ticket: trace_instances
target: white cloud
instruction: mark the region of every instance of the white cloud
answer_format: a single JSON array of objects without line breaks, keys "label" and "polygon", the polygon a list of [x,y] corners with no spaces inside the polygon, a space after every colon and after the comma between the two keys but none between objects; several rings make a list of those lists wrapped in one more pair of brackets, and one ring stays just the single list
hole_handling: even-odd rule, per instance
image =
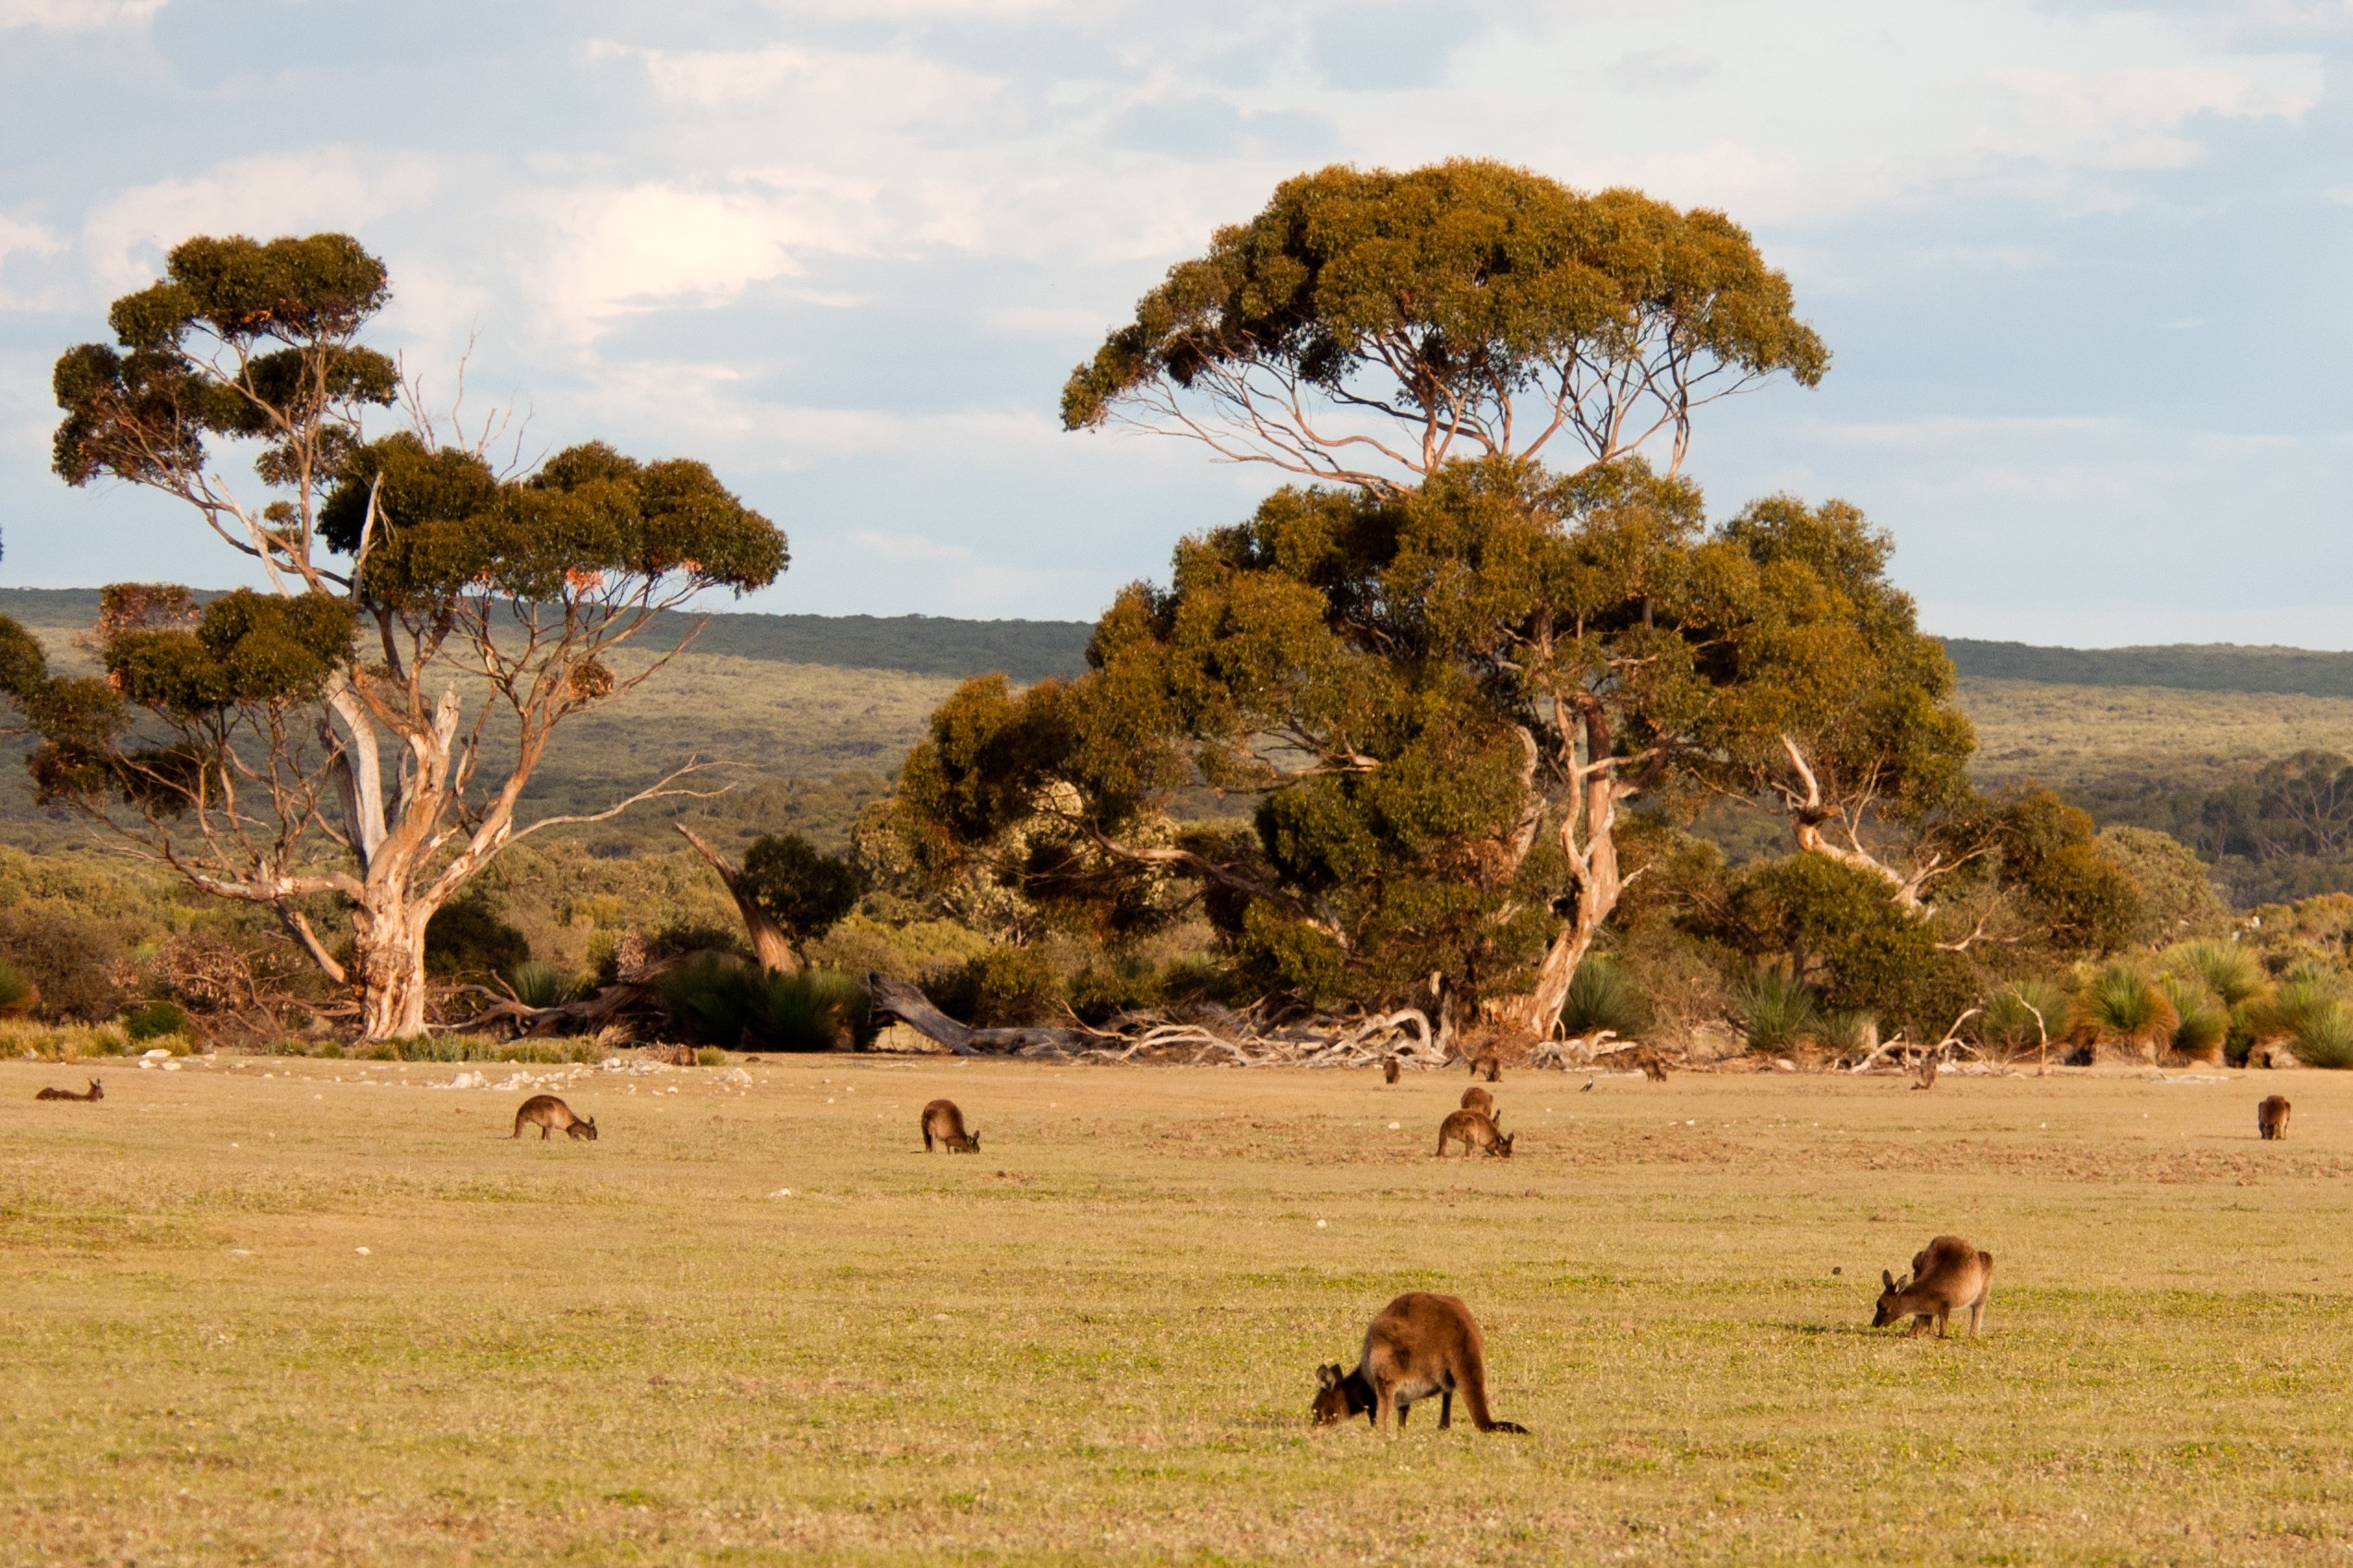
[{"label": "white cloud", "polygon": [[0,0],[0,30],[26,28],[62,32],[91,31],[124,24],[141,25],[150,20],[163,6],[167,0]]},{"label": "white cloud", "polygon": [[359,230],[392,212],[419,206],[435,193],[436,161],[419,152],[329,146],[296,153],[272,153],[221,162],[198,176],[137,186],[90,209],[83,224],[82,245],[90,269],[110,292],[135,287],[155,275],[151,257],[195,234],[242,233],[257,238],[326,229]]},{"label": "white cloud", "polygon": [[967,546],[942,544],[918,535],[884,533],[871,529],[861,528],[850,531],[850,541],[881,558],[900,562],[925,562],[940,564],[963,564],[972,560],[973,551]]},{"label": "white cloud", "polygon": [[2060,70],[2016,66],[1990,73],[1990,83],[2011,105],[2007,123],[1980,134],[1979,145],[1988,150],[2047,162],[2108,170],[2178,169],[2198,159],[2203,150],[2197,139],[2180,133],[2185,123],[2199,115],[2299,120],[2319,102],[2323,87],[2318,61],[2294,59],[2247,63],[2127,66],[2102,70]]}]

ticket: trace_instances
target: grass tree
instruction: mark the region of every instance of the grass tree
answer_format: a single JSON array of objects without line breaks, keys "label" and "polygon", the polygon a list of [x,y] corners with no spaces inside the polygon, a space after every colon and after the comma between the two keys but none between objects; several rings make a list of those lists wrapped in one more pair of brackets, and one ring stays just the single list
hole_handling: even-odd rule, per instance
[{"label": "grass tree", "polygon": [[[365,422],[402,392],[394,363],[361,340],[390,294],[385,267],[347,235],[288,239],[197,238],[172,250],[164,281],[114,302],[114,343],[74,347],[57,362],[54,470],[72,485],[114,479],[173,497],[267,585],[199,600],[180,587],[125,584],[107,590],[95,636],[103,678],[54,676],[22,631],[0,628],[0,681],[41,738],[30,762],[42,795],[73,804],[204,892],[270,907],[321,970],[352,988],[368,1038],[413,1035],[426,1023],[426,925],[509,844],[562,822],[600,820],[676,788],[676,773],[594,814],[524,819],[522,794],[561,724],[645,680],[662,659],[616,660],[661,614],[716,587],[738,592],[770,583],[786,564],[784,536],[694,461],[637,461],[594,442],[562,450],[527,473],[501,473],[483,452],[418,414],[410,429],[370,439]],[[352,925],[347,953],[314,927],[307,903],[322,893],[343,901]]]},{"label": "grass tree", "polygon": [[2159,982],[2131,964],[2119,962],[2103,967],[2078,990],[2070,1006],[2070,1031],[2081,1034],[2095,1044],[2117,1043],[2149,1055],[2169,1040],[2181,1021],[2178,1008]]}]

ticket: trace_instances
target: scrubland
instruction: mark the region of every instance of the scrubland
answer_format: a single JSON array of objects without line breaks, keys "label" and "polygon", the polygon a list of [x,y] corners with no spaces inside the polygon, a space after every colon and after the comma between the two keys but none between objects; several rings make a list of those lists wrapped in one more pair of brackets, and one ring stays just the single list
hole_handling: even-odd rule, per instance
[{"label": "scrubland", "polygon": [[[35,1103],[35,1087],[86,1077],[73,1066],[0,1066],[1,1562],[2323,1562],[2353,1550],[2353,1394],[2344,1375],[2353,1282],[2353,1078],[2319,1073],[1948,1079],[1927,1095],[1888,1079],[1686,1074],[1665,1083],[1509,1073],[1496,1090],[1517,1157],[1439,1163],[1429,1153],[1460,1076],[1055,1067],[832,1056],[653,1073],[511,1067],[600,1120],[599,1143],[507,1139],[521,1090],[447,1089],[449,1066],[215,1059],[168,1072],[108,1062],[102,1104]],[[1439,1432],[1426,1406],[1396,1441],[1306,1423],[1315,1364],[1353,1361],[1364,1322],[1405,1288],[1460,1293],[1485,1326],[1495,1405],[1532,1436]],[[1998,1257],[1987,1336],[1940,1343],[1867,1330],[1879,1269],[1955,1230]],[[922,1155],[918,1107],[947,1094],[981,1132],[978,1156]],[[2276,1089],[2298,1102],[2291,1142],[2256,1142],[2254,1102]]]}]

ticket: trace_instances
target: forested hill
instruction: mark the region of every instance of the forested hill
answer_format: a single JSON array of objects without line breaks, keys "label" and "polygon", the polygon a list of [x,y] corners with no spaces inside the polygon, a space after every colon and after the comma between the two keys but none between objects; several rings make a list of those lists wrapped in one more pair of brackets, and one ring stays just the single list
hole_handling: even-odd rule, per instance
[{"label": "forested hill", "polygon": [[1945,645],[1959,673],[1965,676],[2074,687],[2150,687],[2189,690],[2230,691],[2353,697],[2353,652],[2323,652],[2290,648],[2221,644],[2185,644],[2093,650],[2037,646],[2016,642],[1948,639]]},{"label": "forested hill", "polygon": [[[954,677],[996,670],[1026,682],[1082,671],[1092,627],[1084,621],[971,620],[918,616],[898,616],[788,615],[713,612],[694,645],[697,652],[762,661],[895,671]],[[0,589],[0,613],[41,628],[87,628],[97,616],[97,591]],[[649,640],[659,646],[696,616],[669,614]]]}]

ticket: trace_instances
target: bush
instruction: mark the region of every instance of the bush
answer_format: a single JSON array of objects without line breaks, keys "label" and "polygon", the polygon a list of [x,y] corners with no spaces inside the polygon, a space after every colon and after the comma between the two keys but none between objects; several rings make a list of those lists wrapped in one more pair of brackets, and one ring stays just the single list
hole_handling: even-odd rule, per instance
[{"label": "bush", "polygon": [[1589,954],[1579,963],[1561,1009],[1561,1024],[1569,1035],[1584,1035],[1605,1030],[1623,1037],[1636,1037],[1649,1025],[1652,1017],[1649,999],[1611,959],[1598,954]]},{"label": "bush", "polygon": [[2038,979],[2023,978],[2002,987],[1988,999],[1980,1023],[1981,1038],[1989,1048],[2009,1055],[2037,1049],[2065,1037],[2069,998],[2059,987]]},{"label": "bush", "polygon": [[552,964],[533,960],[517,965],[508,973],[508,987],[517,1002],[534,1008],[559,1007],[582,997],[594,987],[591,977],[569,976]]},{"label": "bush", "polygon": [[657,996],[673,1026],[691,1043],[727,1048],[805,1051],[833,1049],[848,1043],[864,1028],[868,1002],[863,988],[856,980],[836,971],[806,971],[793,975],[768,975],[726,954],[704,952],[686,961],[662,978]]},{"label": "bush", "polygon": [[2261,994],[2266,980],[2256,953],[2239,944],[2218,940],[2181,942],[2161,953],[2159,963],[2165,973],[2194,977],[2227,1009],[2234,1009]]},{"label": "bush", "polygon": [[127,953],[116,926],[49,904],[25,905],[0,913],[0,952],[18,974],[38,990],[40,1014],[45,1018],[96,1022],[114,1017],[121,1011],[123,997],[115,977]]},{"label": "bush", "polygon": [[30,1012],[40,1002],[40,989],[12,965],[0,960],[0,1017],[21,1017]]},{"label": "bush", "polygon": [[1864,1053],[1879,1045],[1877,1022],[1867,1014],[1850,1011],[1829,1010],[1820,1012],[1814,1035],[1820,1045],[1842,1055]]},{"label": "bush", "polygon": [[2169,1038],[2179,1023],[2179,1013],[2164,989],[2154,980],[2128,964],[2119,962],[2109,964],[2082,988],[2070,1005],[2070,1030],[2088,1035],[2095,1042],[2119,1042],[2146,1050]]},{"label": "bush", "polygon": [[520,929],[502,919],[482,892],[468,892],[435,912],[426,932],[426,967],[428,975],[442,979],[464,978],[486,984],[532,959],[529,941]]},{"label": "bush", "polygon": [[2299,1019],[2295,1032],[2289,1036],[2290,1048],[2298,1058],[2312,1067],[2339,1070],[2353,1067],[2353,1008],[2335,999],[2324,1006],[2311,1010]]},{"label": "bush", "polygon": [[2229,1011],[2202,981],[2193,976],[2161,976],[2158,984],[2178,1014],[2170,1040],[2171,1049],[2179,1056],[2195,1059],[2220,1061],[2232,1020]]},{"label": "bush", "polygon": [[134,1043],[189,1033],[188,1018],[181,1008],[168,1000],[153,1000],[138,1008],[124,1015],[123,1025],[126,1036]]},{"label": "bush", "polygon": [[1165,991],[1159,976],[1151,964],[1132,957],[1110,963],[1088,964],[1071,983],[1069,999],[1072,1010],[1086,1023],[1098,1026],[1122,1013],[1157,1008],[1165,1001]]},{"label": "bush", "polygon": [[1062,984],[1046,952],[1038,946],[999,945],[952,970],[927,976],[923,985],[936,1004],[951,1016],[977,1026],[1018,1026],[1044,1022],[1059,1015],[1063,997]]},{"label": "bush", "polygon": [[1815,1037],[1820,1022],[1820,1003],[1813,988],[1779,969],[1761,969],[1736,987],[1734,1000],[1735,1017],[1742,1028],[1747,1047],[1754,1052],[1786,1051]]}]

